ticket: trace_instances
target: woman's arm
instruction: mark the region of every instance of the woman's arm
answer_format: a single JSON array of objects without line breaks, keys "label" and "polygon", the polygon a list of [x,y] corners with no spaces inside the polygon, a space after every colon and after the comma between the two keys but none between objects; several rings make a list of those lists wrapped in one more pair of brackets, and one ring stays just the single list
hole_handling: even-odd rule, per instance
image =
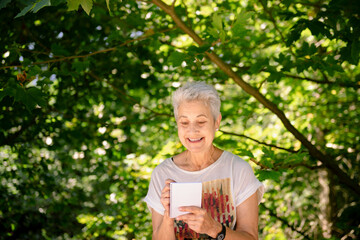
[{"label": "woman's arm", "polygon": [[169,217],[168,211],[165,211],[164,216],[157,212],[153,209],[151,209],[152,215],[153,234],[152,237],[153,240],[175,240],[174,225],[174,220]]},{"label": "woman's arm", "polygon": [[[237,222],[235,231],[228,228],[226,230],[226,235],[225,240],[240,240],[244,239],[249,240],[258,240],[258,203],[257,192],[256,192],[242,203],[236,207],[236,222]],[[219,232],[222,230],[220,228]]]},{"label": "woman's arm", "polygon": [[171,179],[166,179],[165,181],[165,185],[161,193],[161,198],[160,200],[165,210],[163,215],[157,212],[153,209],[151,209],[152,215],[153,234],[152,237],[153,240],[175,240],[174,225],[174,219],[170,218],[169,212],[170,210],[170,183],[175,181]]}]

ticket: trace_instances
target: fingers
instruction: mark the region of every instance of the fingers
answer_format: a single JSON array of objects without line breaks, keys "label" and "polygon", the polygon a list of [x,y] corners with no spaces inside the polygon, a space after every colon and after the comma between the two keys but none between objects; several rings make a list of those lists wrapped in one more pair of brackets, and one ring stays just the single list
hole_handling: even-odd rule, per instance
[{"label": "fingers", "polygon": [[176,182],[174,180],[170,179],[166,179],[165,181],[165,185],[163,189],[162,188],[162,193],[164,193],[168,191],[170,191],[170,183],[172,182]]},{"label": "fingers", "polygon": [[204,209],[200,208],[201,207],[191,206],[182,206],[184,207],[180,207],[179,210],[179,211],[184,212],[189,212],[195,214],[199,214],[204,212]]},{"label": "fingers", "polygon": [[161,196],[160,200],[165,209],[166,212],[169,212],[170,206],[170,183],[175,181],[171,179],[166,179],[165,181],[165,185],[163,189],[162,188]]},{"label": "fingers", "polygon": [[165,182],[165,184],[170,184],[172,182],[177,182],[171,179],[166,179]]},{"label": "fingers", "polygon": [[179,208],[179,210],[185,212],[189,212],[189,213],[182,215],[179,216],[175,219],[179,221],[183,221],[188,224],[189,228],[193,230],[198,233],[205,233],[207,234],[213,230],[214,225],[216,222],[207,212],[206,210],[198,207],[192,206],[188,206],[190,207],[183,207]]},{"label": "fingers", "polygon": [[174,180],[170,179],[166,179],[165,181],[165,185],[161,192],[162,193],[169,191],[170,191],[170,183],[175,182]]},{"label": "fingers", "polygon": [[165,185],[163,189],[162,190],[162,195],[164,194],[168,195],[169,198],[170,194],[170,184],[171,182],[175,182],[174,180],[170,179],[166,179],[165,181]]},{"label": "fingers", "polygon": [[188,214],[180,215],[178,218],[177,216],[177,220],[181,220],[186,222],[189,221],[195,221],[196,219],[203,218],[206,214],[206,210],[195,206],[188,206],[184,207],[180,207],[179,210],[179,211],[184,212],[188,212]]}]

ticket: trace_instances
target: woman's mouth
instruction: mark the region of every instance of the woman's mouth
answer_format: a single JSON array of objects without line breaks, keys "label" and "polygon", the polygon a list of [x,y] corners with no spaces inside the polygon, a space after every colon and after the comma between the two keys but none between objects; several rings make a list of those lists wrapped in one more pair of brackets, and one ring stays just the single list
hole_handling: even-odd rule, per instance
[{"label": "woman's mouth", "polygon": [[200,138],[188,138],[189,141],[195,143],[193,142],[198,142],[202,140],[204,138],[202,137]]}]

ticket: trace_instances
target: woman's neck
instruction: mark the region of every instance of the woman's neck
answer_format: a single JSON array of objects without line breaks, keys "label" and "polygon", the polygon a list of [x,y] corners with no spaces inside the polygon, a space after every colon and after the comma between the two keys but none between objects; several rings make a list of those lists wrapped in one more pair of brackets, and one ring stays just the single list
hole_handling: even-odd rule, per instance
[{"label": "woman's neck", "polygon": [[188,169],[189,168],[191,172],[192,171],[198,171],[203,169],[209,166],[216,161],[217,158],[213,157],[215,156],[216,148],[212,145],[210,149],[207,151],[199,153],[193,153],[187,150],[185,154],[185,160],[184,162]]}]

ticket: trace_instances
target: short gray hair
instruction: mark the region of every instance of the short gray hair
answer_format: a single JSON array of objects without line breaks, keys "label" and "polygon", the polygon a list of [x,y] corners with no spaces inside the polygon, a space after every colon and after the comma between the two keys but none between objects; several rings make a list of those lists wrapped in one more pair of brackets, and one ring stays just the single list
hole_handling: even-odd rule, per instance
[{"label": "short gray hair", "polygon": [[203,101],[204,104],[209,107],[215,121],[220,114],[220,110],[221,102],[218,93],[213,86],[209,85],[204,82],[194,81],[196,82],[189,82],[184,85],[178,89],[173,93],[172,100],[174,111],[175,118],[177,121],[178,113],[178,109],[181,103],[185,101],[192,101],[196,100]]}]

